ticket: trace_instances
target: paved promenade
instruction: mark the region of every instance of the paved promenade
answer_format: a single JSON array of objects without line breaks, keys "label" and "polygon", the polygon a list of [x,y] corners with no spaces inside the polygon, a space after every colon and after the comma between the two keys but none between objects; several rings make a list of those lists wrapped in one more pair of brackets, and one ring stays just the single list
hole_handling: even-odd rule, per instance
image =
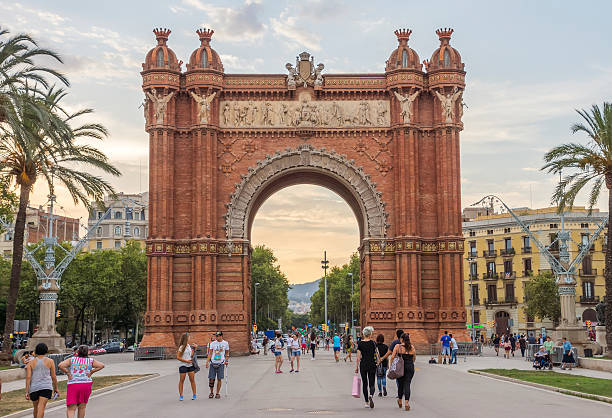
[{"label": "paved promenade", "polygon": [[[88,409],[87,417],[105,417],[121,415],[132,417],[190,417],[213,416],[231,417],[274,416],[303,416],[326,415],[342,417],[354,417],[375,415],[382,416],[410,414],[422,417],[517,417],[569,417],[573,416],[612,417],[612,405],[550,392],[466,373],[467,369],[493,367],[528,368],[528,362],[516,358],[508,360],[487,356],[460,361],[457,366],[429,365],[425,356],[419,357],[412,387],[411,412],[400,411],[393,396],[396,392],[394,380],[389,382],[389,398],[375,398],[375,410],[363,409],[363,401],[350,396],[354,364],[334,362],[331,352],[320,351],[315,362],[305,356],[300,374],[289,374],[288,362],[284,364],[284,374],[274,375],[273,357],[263,355],[231,359],[229,375],[229,397],[218,400],[207,398],[208,389],[205,368],[197,376],[199,399],[190,401],[191,392],[187,381],[185,385],[185,401],[179,402],[177,398],[178,365],[174,360],[135,362],[126,354],[101,356],[100,360],[108,364],[103,374],[157,373],[161,376],[148,381],[92,397]],[[65,407],[56,407],[47,411],[46,417],[65,417]],[[15,388],[20,382],[13,382]]]}]

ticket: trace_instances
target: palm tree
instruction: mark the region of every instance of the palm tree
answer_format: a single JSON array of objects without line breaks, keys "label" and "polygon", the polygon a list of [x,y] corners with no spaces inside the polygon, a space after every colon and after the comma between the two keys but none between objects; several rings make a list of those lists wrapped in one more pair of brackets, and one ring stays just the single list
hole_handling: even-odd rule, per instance
[{"label": "palm tree", "polygon": [[[9,177],[19,189],[19,202],[15,225],[12,265],[6,316],[3,351],[7,352],[10,348],[9,335],[12,331],[19,285],[23,248],[26,212],[31,192],[38,179],[42,179],[53,193],[55,183],[60,182],[68,190],[76,204],[81,203],[90,208],[90,200],[102,200],[105,193],[114,194],[113,187],[104,179],[87,171],[93,169],[116,176],[121,174],[108,160],[103,152],[92,146],[76,143],[78,139],[101,140],[108,134],[103,125],[88,123],[74,127],[77,118],[93,113],[92,109],[86,109],[70,114],[59,104],[66,95],[65,90],[52,88],[43,94],[26,89],[11,98],[14,105],[10,110],[11,114],[4,124],[0,124],[0,174]],[[45,109],[48,117],[40,119],[37,109]],[[29,106],[33,101],[35,106]]]},{"label": "palm tree", "polygon": [[4,121],[10,114],[11,100],[27,83],[40,85],[45,88],[49,87],[46,75],[53,75],[66,85],[70,84],[65,76],[53,69],[36,65],[34,61],[39,58],[46,57],[61,63],[62,61],[58,54],[50,50],[38,47],[37,42],[27,34],[20,34],[7,38],[10,31],[0,28],[0,122]]},{"label": "palm tree", "polygon": [[[568,170],[572,173],[567,175],[560,180],[551,199],[559,202],[559,211],[563,210],[567,206],[571,207],[576,197],[588,184],[592,184],[589,195],[589,211],[596,204],[604,184],[608,190],[608,212],[612,214],[612,103],[604,102],[602,111],[599,106],[593,105],[590,111],[584,110],[576,110],[584,121],[572,125],[571,129],[572,133],[582,132],[588,136],[589,141],[586,145],[575,143],[570,143],[557,146],[548,152],[544,158],[546,164],[541,168],[551,173],[560,173],[564,170]],[[612,353],[612,225],[608,221],[607,248],[605,258],[605,287],[607,350]]]}]

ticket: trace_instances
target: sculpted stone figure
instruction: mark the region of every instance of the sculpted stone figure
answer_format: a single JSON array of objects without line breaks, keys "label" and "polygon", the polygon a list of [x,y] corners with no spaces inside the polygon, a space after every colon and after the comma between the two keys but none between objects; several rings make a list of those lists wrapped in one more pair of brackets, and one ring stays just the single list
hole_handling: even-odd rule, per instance
[{"label": "sculpted stone figure", "polygon": [[445,123],[452,123],[454,118],[454,105],[456,100],[462,93],[456,86],[451,94],[445,95],[442,94],[436,90],[434,92],[440,101],[445,119]]},{"label": "sculpted stone figure", "polygon": [[296,88],[296,82],[297,72],[296,68],[294,68],[292,64],[288,63],[285,66],[288,71],[289,72],[287,80],[288,87]]},{"label": "sculpted stone figure", "polygon": [[323,84],[322,71],[324,68],[324,64],[320,63],[316,66],[315,73],[315,78],[314,85],[317,86],[322,86]]},{"label": "sculpted stone figure", "polygon": [[598,325],[605,325],[606,321],[605,320],[605,312],[607,307],[605,302],[601,301],[603,302],[598,303],[595,308],[596,312]]},{"label": "sculpted stone figure", "polygon": [[378,102],[376,111],[377,115],[377,123],[378,125],[382,125],[384,124],[386,119],[385,116],[387,110],[384,105],[382,101],[381,101],[379,102]]},{"label": "sculpted stone figure", "polygon": [[358,120],[360,125],[364,126],[367,125],[371,125],[372,123],[370,119],[370,111],[369,104],[366,102],[362,101],[359,106],[359,116]]},{"label": "sculpted stone figure", "polygon": [[224,107],[223,112],[224,123],[225,125],[229,125],[231,118],[230,112],[230,108],[229,104],[226,103]]},{"label": "sculpted stone figure", "polygon": [[272,121],[273,114],[272,105],[270,102],[266,102],[263,108],[263,124],[269,126],[273,124],[273,119]]},{"label": "sculpted stone figure", "polygon": [[403,119],[403,123],[408,123],[412,120],[413,112],[413,103],[417,97],[420,93],[420,90],[418,90],[411,94],[405,95],[405,96],[399,93],[394,91],[394,93],[401,105],[402,110],[401,115]]},{"label": "sculpted stone figure", "polygon": [[171,92],[164,96],[161,94],[157,94],[156,89],[152,87],[151,92],[145,92],[153,104],[154,108],[154,123],[160,124],[164,122],[164,118],[166,113],[167,105],[173,96],[175,92]]},{"label": "sculpted stone figure", "polygon": [[238,126],[240,121],[240,108],[238,103],[235,103],[233,107],[234,117],[234,126]]},{"label": "sculpted stone figure", "polygon": [[289,112],[288,106],[284,103],[283,103],[278,114],[279,118],[279,123],[282,127],[289,124],[288,115],[288,110]]},{"label": "sculpted stone figure", "polygon": [[341,108],[335,100],[332,105],[331,115],[333,120],[335,121],[338,126],[342,126],[344,121],[343,113]]},{"label": "sculpted stone figure", "polygon": [[209,118],[210,104],[216,95],[216,91],[212,93],[207,96],[203,95],[199,95],[191,91],[191,95],[194,99],[198,105],[198,110],[199,120],[200,124],[205,124],[209,123]]},{"label": "sculpted stone figure", "polygon": [[145,119],[145,123],[148,124],[149,122],[149,102],[146,96],[142,104],[143,108],[144,115]]}]

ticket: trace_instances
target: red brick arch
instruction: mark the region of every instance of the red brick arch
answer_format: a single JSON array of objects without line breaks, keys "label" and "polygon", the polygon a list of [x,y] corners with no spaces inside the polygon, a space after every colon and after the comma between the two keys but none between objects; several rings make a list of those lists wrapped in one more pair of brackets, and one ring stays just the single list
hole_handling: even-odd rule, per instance
[{"label": "red brick arch", "polygon": [[[189,331],[197,343],[207,342],[212,331],[222,330],[235,351],[246,352],[251,324],[250,225],[261,204],[278,189],[300,183],[318,184],[334,190],[348,202],[360,224],[361,294],[361,326],[369,325],[391,337],[397,327],[410,331],[413,342],[424,345],[438,340],[440,331],[446,329],[466,339],[462,270],[463,240],[461,230],[459,134],[462,129],[460,95],[465,86],[463,65],[457,52],[449,69],[443,63],[432,62],[427,73],[416,60],[409,68],[397,67],[392,59],[381,74],[324,74],[307,53],[301,53],[295,67],[288,65],[291,74],[226,74],[220,62],[215,68],[191,66],[183,73],[178,64],[160,69],[147,60],[143,66],[143,89],[147,95],[145,113],[150,149],[150,235],[147,243],[148,269],[146,328],[143,346],[175,346],[181,333]],[[452,30],[439,33],[442,44],[448,45]],[[409,30],[397,35],[407,45]],[[158,41],[165,46],[169,31]]]}]

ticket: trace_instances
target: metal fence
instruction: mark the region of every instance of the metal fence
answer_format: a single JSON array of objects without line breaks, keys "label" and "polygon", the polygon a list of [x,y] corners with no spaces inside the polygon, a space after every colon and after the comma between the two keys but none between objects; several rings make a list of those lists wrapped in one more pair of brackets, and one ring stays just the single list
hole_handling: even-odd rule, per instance
[{"label": "metal fence", "polygon": [[54,361],[56,372],[59,376],[60,375],[64,374],[58,367],[59,364],[66,359],[70,357],[72,357],[72,353],[61,353],[57,354],[49,354],[48,357]]},{"label": "metal fence", "polygon": [[[457,344],[458,346],[457,357],[463,357],[465,362],[467,360],[467,356],[482,356],[482,344],[479,342],[458,342]],[[430,356],[437,358],[437,356],[441,354],[442,348],[441,343],[430,344]]]},{"label": "metal fence", "polygon": [[175,357],[170,352],[169,347],[161,347],[137,347],[134,352],[134,361],[143,360],[149,360],[153,359],[162,360]]},{"label": "metal fence", "polygon": [[[551,355],[551,359],[554,364],[561,364],[562,362],[564,350],[561,346],[554,346]],[[534,361],[535,354],[538,350],[539,352],[540,344],[530,344],[527,346],[526,361]],[[576,347],[573,347],[572,350],[575,362],[578,363],[578,352]]]}]

